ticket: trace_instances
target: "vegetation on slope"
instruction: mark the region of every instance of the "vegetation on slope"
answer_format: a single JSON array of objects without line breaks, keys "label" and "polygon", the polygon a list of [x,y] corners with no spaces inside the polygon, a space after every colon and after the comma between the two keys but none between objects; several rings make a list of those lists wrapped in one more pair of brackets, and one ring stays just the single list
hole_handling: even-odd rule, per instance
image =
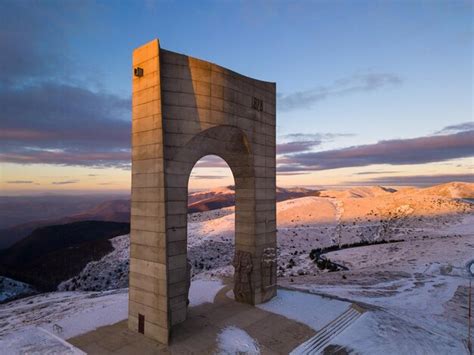
[{"label": "vegetation on slope", "polygon": [[0,274],[21,281],[31,284],[42,290],[55,290],[59,283],[76,275],[91,261],[98,260],[113,250],[109,239],[120,235],[129,234],[130,225],[126,223],[95,221],[85,221],[61,225],[57,225],[39,228],[32,232],[29,236],[0,253]]}]

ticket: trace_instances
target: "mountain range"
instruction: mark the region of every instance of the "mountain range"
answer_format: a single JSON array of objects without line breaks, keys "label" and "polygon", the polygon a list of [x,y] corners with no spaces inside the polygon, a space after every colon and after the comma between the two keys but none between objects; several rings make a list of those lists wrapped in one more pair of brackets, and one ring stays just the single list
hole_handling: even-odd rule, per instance
[{"label": "mountain range", "polygon": [[[48,214],[49,218],[39,219],[33,218],[27,222],[8,227],[0,230],[0,250],[7,248],[26,237],[34,230],[41,227],[53,225],[58,225],[82,221],[99,221],[122,222],[129,223],[130,219],[130,200],[123,198],[115,198],[110,200],[102,201],[105,197],[92,197],[90,200],[85,197],[79,198],[78,207],[73,209],[73,213],[64,215],[72,205],[77,196],[63,196],[65,208],[54,219]],[[188,212],[191,213],[207,211],[235,205],[235,193],[233,185],[189,194],[188,199]],[[317,195],[319,191],[302,188],[277,188],[277,200],[281,201],[293,198]],[[38,197],[28,203],[26,209],[29,211],[36,205],[38,209],[48,209],[51,198],[48,197],[43,200]],[[61,201],[59,195],[54,198],[53,211],[60,210],[55,206]],[[23,197],[15,204],[20,206],[25,202]],[[19,216],[19,211],[15,207],[15,214]],[[14,198],[8,198],[9,201]]]}]

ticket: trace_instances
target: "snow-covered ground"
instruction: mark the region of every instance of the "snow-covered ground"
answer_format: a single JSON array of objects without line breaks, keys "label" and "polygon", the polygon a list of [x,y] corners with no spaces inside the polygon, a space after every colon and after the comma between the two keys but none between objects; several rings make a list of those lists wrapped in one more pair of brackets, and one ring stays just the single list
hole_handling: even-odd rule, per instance
[{"label": "snow-covered ground", "polygon": [[322,328],[349,308],[351,304],[350,303],[322,297],[306,293],[280,289],[276,297],[266,303],[258,305],[257,307],[267,311],[281,315],[307,325],[317,331]]},{"label": "snow-covered ground", "polygon": [[249,336],[249,334],[243,330],[234,326],[230,326],[225,328],[218,334],[217,341],[218,353],[224,355],[246,354],[251,355],[256,355],[260,354],[260,348],[258,343],[256,340]]},{"label": "snow-covered ground", "polygon": [[[0,354],[14,354],[27,353],[44,354],[47,348],[50,353],[67,354],[81,354],[78,350],[54,338],[68,339],[93,330],[99,327],[120,322],[128,317],[128,288],[115,290],[96,292],[73,291],[65,292],[53,292],[29,297],[6,304],[0,306]],[[190,291],[190,306],[197,306],[204,303],[213,301],[215,296],[224,286],[220,280],[198,280],[193,282]]]},{"label": "snow-covered ground", "polygon": [[[327,271],[321,271],[309,257],[310,250],[341,244],[349,244],[364,241],[372,242],[389,241],[428,241],[468,234],[474,225],[474,208],[470,204],[450,199],[431,196],[408,196],[394,194],[378,189],[370,195],[371,190],[366,189],[361,191],[356,190],[357,195],[370,194],[365,198],[343,198],[305,197],[281,202],[277,204],[278,240],[278,266],[277,273],[280,278],[324,275]],[[188,256],[193,266],[194,278],[205,276],[232,276],[233,272],[231,265],[234,253],[234,207],[188,215]],[[106,256],[101,260],[91,263],[77,276],[61,284],[58,290],[104,290],[127,286],[129,242],[128,237],[121,236],[113,239],[114,252]],[[340,264],[351,267],[352,256],[339,258]],[[380,245],[381,250],[393,252],[397,244]],[[328,254],[331,260],[333,254]],[[384,253],[380,253],[382,260]]]},{"label": "snow-covered ground", "polygon": [[16,333],[11,333],[1,338],[0,339],[0,354],[10,355],[13,354],[50,354],[73,355],[85,355],[85,353],[56,335],[40,327],[24,327]]},{"label": "snow-covered ground", "polygon": [[461,338],[456,339],[439,331],[439,329],[428,327],[420,327],[416,319],[412,320],[389,313],[378,311],[364,313],[356,323],[334,338],[330,343],[338,345],[359,354],[376,355],[383,354],[388,355],[411,354],[435,355],[462,354],[468,354],[467,348],[463,343]]},{"label": "snow-covered ground", "polygon": [[200,305],[206,303],[212,303],[214,299],[217,294],[225,285],[219,280],[196,280],[191,283],[189,294],[189,306],[191,307]]},{"label": "snow-covered ground", "polygon": [[54,337],[65,339],[79,335],[105,325],[116,323],[126,318],[128,313],[128,288],[110,291],[96,292],[54,292],[37,295],[0,305],[0,353],[9,354],[19,354],[28,353],[41,354],[45,353],[72,354],[80,354],[75,349],[69,348],[67,344],[54,339]]},{"label": "snow-covered ground", "polygon": [[[466,354],[468,301],[467,294],[469,282],[468,266],[474,258],[474,234],[456,234],[451,236],[408,241],[399,243],[367,246],[328,253],[327,257],[336,262],[344,263],[349,267],[349,271],[337,273],[327,273],[317,278],[307,277],[284,279],[281,283],[320,294],[331,295],[375,306],[379,309],[365,315],[358,321],[357,326],[348,329],[333,340],[333,344],[341,345],[364,354],[395,354],[404,353],[427,354]],[[453,229],[459,233],[464,225],[456,225]],[[449,227],[444,229],[444,233],[450,233]]]},{"label": "snow-covered ground", "polygon": [[[96,292],[54,292],[42,294],[7,303],[0,306],[0,338],[8,334],[15,333],[27,327],[41,327],[66,339],[75,336],[104,325],[113,324],[126,318],[128,313],[128,289],[119,289],[119,290]],[[56,329],[61,329],[60,334]]]},{"label": "snow-covered ground", "polygon": [[23,296],[32,294],[36,292],[34,288],[30,285],[7,277],[0,276],[0,303]]},{"label": "snow-covered ground", "polygon": [[[307,324],[317,330],[347,308],[350,301],[367,304],[371,311],[365,313],[350,327],[333,339],[332,343],[365,354],[393,354],[402,352],[418,354],[462,354],[467,352],[465,345],[467,330],[467,302],[468,268],[474,257],[474,209],[472,204],[444,197],[403,192],[364,189],[359,191],[330,193],[331,197],[306,197],[281,202],[277,204],[278,273],[280,285],[338,298],[347,302],[331,300],[317,296],[281,290],[277,298],[260,307]],[[91,263],[76,277],[61,284],[60,290],[76,290],[72,292],[58,292],[26,298],[0,306],[0,338],[29,326],[40,326],[52,332],[55,323],[63,329],[62,338],[67,338],[109,323],[125,319],[127,315],[127,290],[83,292],[77,290],[102,290],[127,286],[129,241],[127,235],[112,239],[114,251],[99,261]],[[223,285],[219,278],[233,275],[231,263],[234,251],[234,207],[193,214],[188,217],[188,255],[193,265],[193,281],[190,292],[191,306],[211,301]],[[349,271],[329,272],[318,268],[308,255],[312,249],[366,241],[372,242],[383,240],[398,242],[338,250],[324,254],[332,261],[347,267]],[[236,331],[222,332],[224,340]]]}]

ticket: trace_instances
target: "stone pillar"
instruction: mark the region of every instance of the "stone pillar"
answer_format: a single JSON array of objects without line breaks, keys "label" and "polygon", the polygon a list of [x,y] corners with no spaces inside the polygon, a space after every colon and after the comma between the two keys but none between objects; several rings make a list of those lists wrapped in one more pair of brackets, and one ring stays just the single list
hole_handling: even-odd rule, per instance
[{"label": "stone pillar", "polygon": [[130,254],[129,299],[129,327],[134,330],[139,330],[139,319],[143,323],[140,327],[145,335],[163,343],[167,343],[170,328],[168,306],[166,238],[163,134],[161,100],[159,44],[157,39],[133,51],[133,68],[143,69],[143,76],[132,76],[132,178]]}]

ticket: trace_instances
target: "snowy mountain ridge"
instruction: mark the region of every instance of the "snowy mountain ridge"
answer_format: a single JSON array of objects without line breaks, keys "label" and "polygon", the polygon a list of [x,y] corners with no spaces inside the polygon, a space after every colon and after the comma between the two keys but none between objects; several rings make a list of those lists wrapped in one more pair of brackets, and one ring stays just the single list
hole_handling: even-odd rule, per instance
[{"label": "snowy mountain ridge", "polygon": [[102,259],[88,263],[84,269],[76,276],[59,284],[58,291],[73,291],[77,290],[90,291],[98,291],[118,289],[128,287],[129,259],[130,238],[128,234],[110,239],[113,247],[113,251],[103,257]]}]

